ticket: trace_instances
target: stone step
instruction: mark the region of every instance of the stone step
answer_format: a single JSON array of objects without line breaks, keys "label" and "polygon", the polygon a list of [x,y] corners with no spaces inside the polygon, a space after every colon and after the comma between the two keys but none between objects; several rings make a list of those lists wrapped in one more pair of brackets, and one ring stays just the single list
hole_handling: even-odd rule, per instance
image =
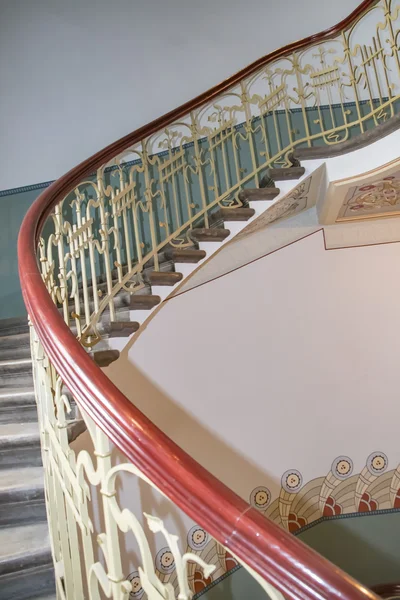
[{"label": "stone step", "polygon": [[28,387],[32,386],[32,362],[31,358],[25,358],[21,359],[0,360],[0,388],[9,388],[19,386]]},{"label": "stone step", "polygon": [[191,231],[192,238],[199,242],[219,242],[225,240],[230,234],[230,230],[223,228],[196,228]]},{"label": "stone step", "polygon": [[30,358],[31,355],[30,350],[30,337],[29,333],[22,333],[20,334],[11,335],[5,336],[0,336],[0,361],[5,360],[17,359],[22,358]]},{"label": "stone step", "polygon": [[20,524],[30,522],[37,522],[46,520],[46,514],[44,490],[44,475],[42,466],[29,468],[9,469],[0,470],[0,527]]},{"label": "stone step", "polygon": [[156,295],[149,294],[143,295],[135,294],[131,296],[130,303],[130,310],[149,310],[158,305],[161,301],[160,296]]},{"label": "stone step", "polygon": [[118,359],[120,354],[118,350],[109,349],[109,350],[96,351],[90,354],[93,359],[99,367],[107,367],[113,362]]},{"label": "stone step", "polygon": [[146,281],[151,285],[157,286],[172,286],[181,281],[183,276],[182,273],[176,272],[157,271],[153,271],[148,274],[144,276]]},{"label": "stone step", "polygon": [[18,423],[0,424],[0,469],[6,469],[22,467],[36,467],[41,465],[40,439],[38,423],[31,422],[25,423]]},{"label": "stone step", "polygon": [[206,253],[204,250],[200,250],[188,248],[182,249],[171,249],[166,251],[167,258],[177,263],[197,263],[201,260],[206,257]]},{"label": "stone step", "polygon": [[118,338],[119,337],[128,337],[137,331],[140,327],[140,323],[133,321],[120,321],[116,322],[112,322],[109,337],[113,338],[114,337]]},{"label": "stone step", "polygon": [[0,578],[0,586],[4,586],[0,590],[0,600],[36,600],[41,597],[44,600],[48,598],[56,598],[55,593],[55,587],[54,568],[52,563],[48,563],[34,567],[30,569],[24,569],[23,571],[9,574]]},{"label": "stone step", "polygon": [[254,208],[221,208],[217,214],[216,212],[216,216],[220,215],[224,221],[237,221],[241,222],[243,221],[247,221],[254,216],[255,212]]},{"label": "stone step", "polygon": [[[108,307],[104,312],[98,326],[98,330],[104,340],[110,337],[116,337],[116,334],[120,328],[115,326],[116,324],[129,322],[129,306],[131,294],[123,290],[115,297],[116,321],[110,323],[110,316]],[[30,337],[29,332],[15,335],[0,336],[0,362],[8,362],[12,360],[27,359],[31,358],[30,347]],[[138,294],[149,293],[152,289],[148,286],[139,291]],[[71,330],[76,334],[75,320],[71,317]],[[90,303],[90,311],[94,310],[93,299]],[[176,276],[179,274],[169,273],[163,273],[163,275],[172,275]],[[73,306],[71,302],[69,313],[73,313]],[[0,368],[0,378],[1,376],[1,366]],[[0,423],[2,421],[0,413]],[[133,329],[135,328],[135,324],[133,324]]]},{"label": "stone step", "polygon": [[[271,168],[268,170],[268,174],[271,179],[275,181],[282,181],[298,179],[303,176],[305,172],[305,168],[300,166],[294,166],[286,168]],[[262,187],[260,183],[260,187]]]},{"label": "stone step", "polygon": [[11,336],[16,334],[29,333],[29,328],[28,321],[26,316],[20,317],[8,319],[4,319],[0,320],[0,337],[5,336]]},{"label": "stone step", "polygon": [[24,388],[22,387],[16,387],[12,388],[0,388],[0,423],[16,423],[37,421],[37,411],[34,391],[33,387]]},{"label": "stone step", "polygon": [[24,600],[49,593],[54,593],[55,585],[51,553],[47,523],[37,523],[30,525],[5,527],[0,529],[0,600]]},{"label": "stone step", "polygon": [[239,194],[239,198],[242,202],[265,201],[272,201],[281,191],[277,188],[266,187],[264,188],[255,188],[243,189]]}]

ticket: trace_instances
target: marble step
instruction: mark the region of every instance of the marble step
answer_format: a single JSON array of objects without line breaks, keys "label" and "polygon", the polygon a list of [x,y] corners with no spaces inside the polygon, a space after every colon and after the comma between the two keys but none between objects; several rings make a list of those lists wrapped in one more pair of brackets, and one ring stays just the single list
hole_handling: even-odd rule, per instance
[{"label": "marble step", "polygon": [[[268,171],[268,176],[274,181],[280,181],[293,180],[298,179],[303,176],[305,172],[305,168],[300,166],[293,166],[286,168],[270,168]],[[264,187],[261,182],[259,187]]]},{"label": "marble step", "polygon": [[0,361],[24,358],[30,358],[31,354],[30,351],[30,337],[29,333],[20,333],[22,334],[17,334],[5,336],[0,336]]},{"label": "marble step", "polygon": [[0,388],[0,423],[17,423],[37,421],[37,411],[34,391],[33,387],[22,388],[18,387],[10,388]]},{"label": "marble step", "polygon": [[182,280],[183,276],[182,273],[177,272],[173,271],[168,272],[166,271],[152,271],[144,275],[145,281],[149,283],[149,285],[168,286],[173,286]]},{"label": "marble step", "polygon": [[56,598],[55,591],[55,581],[53,564],[49,562],[43,565],[37,566],[30,569],[25,569],[21,572],[17,572],[0,578],[0,586],[4,586],[0,590],[0,600],[37,600],[41,599],[46,600],[49,598]]},{"label": "marble step", "polygon": [[30,387],[33,385],[32,372],[32,362],[31,358],[24,358],[20,359],[0,360],[0,388]]},{"label": "marble step", "polygon": [[26,316],[22,317],[8,319],[4,319],[0,320],[0,337],[4,336],[8,336],[16,334],[29,333],[29,328],[28,321]]},{"label": "marble step", "polygon": [[40,440],[38,422],[28,422],[26,423],[18,423],[0,424],[0,470],[22,467],[37,467],[41,465]]},{"label": "marble step", "polygon": [[4,527],[0,529],[0,600],[27,600],[36,596],[54,593],[55,583],[47,523],[36,523],[31,525]]},{"label": "marble step", "polygon": [[203,250],[199,250],[191,248],[172,248],[165,253],[168,258],[176,263],[190,263],[195,264],[206,257],[206,252]]},{"label": "marble step", "polygon": [[44,473],[42,467],[27,467],[29,468],[9,469],[0,470],[0,528],[6,526],[15,525],[30,522],[38,522],[46,520],[46,514],[44,490]]},{"label": "marble step", "polygon": [[243,189],[239,194],[239,198],[242,202],[267,201],[272,201],[280,192],[279,188],[269,187],[263,188],[251,188]]},{"label": "marble step", "polygon": [[[42,462],[41,459],[39,426],[37,422],[5,423],[0,423],[0,469],[31,467],[41,466]],[[75,441],[86,429],[86,425],[83,419],[79,417],[69,420],[66,427],[69,444]]]},{"label": "marble step", "polygon": [[[0,388],[0,424],[11,423],[24,423],[37,421],[37,410],[34,390],[33,386],[25,388],[21,387],[7,388]],[[67,397],[71,408],[71,412],[65,415],[69,421],[73,421],[79,419],[79,412],[76,404],[70,393],[64,386],[63,392]]]},{"label": "marble step", "polygon": [[193,239],[203,242],[220,242],[226,239],[230,234],[230,230],[223,228],[215,228],[194,228],[191,234]]}]

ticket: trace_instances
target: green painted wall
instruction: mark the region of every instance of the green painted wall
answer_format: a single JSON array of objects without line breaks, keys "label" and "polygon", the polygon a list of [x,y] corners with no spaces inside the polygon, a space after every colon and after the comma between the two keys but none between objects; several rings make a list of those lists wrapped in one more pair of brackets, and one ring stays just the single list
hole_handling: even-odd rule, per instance
[{"label": "green painted wall", "polygon": [[366,585],[371,586],[383,583],[400,581],[400,511],[391,513],[360,516],[356,516],[349,518],[342,518],[323,522],[305,531],[299,535],[301,540],[315,549],[338,566]]},{"label": "green painted wall", "polygon": [[18,272],[17,247],[17,241],[19,229],[23,219],[27,211],[42,189],[30,190],[26,188],[18,193],[11,193],[0,196],[0,319],[23,316],[26,312],[22,297],[19,281]]},{"label": "green painted wall", "polygon": [[[331,561],[368,587],[383,583],[391,583],[400,581],[400,512],[392,512],[384,514],[367,514],[327,520],[316,525],[302,532],[298,536],[301,540],[319,552]],[[265,600],[267,596],[263,590],[243,568],[240,568],[208,590],[196,596],[202,600],[242,600],[246,598],[253,600]]]}]

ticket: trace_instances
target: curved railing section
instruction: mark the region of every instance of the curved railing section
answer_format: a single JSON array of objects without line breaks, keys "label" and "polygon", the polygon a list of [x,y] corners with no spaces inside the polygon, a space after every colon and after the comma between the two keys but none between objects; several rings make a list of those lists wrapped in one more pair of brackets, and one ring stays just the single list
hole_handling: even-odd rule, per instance
[{"label": "curved railing section", "polygon": [[[258,187],[268,168],[290,165],[292,150],[317,145],[334,145],[379,124],[395,114],[400,97],[400,66],[398,43],[400,5],[393,0],[364,1],[350,17],[335,28],[271,54],[200,97],[113,144],[60,178],[41,195],[25,217],[19,236],[19,267],[23,294],[32,325],[32,349],[43,449],[48,513],[56,572],[57,589],[60,598],[140,597],[145,591],[149,598],[192,598],[196,568],[203,569],[206,580],[212,570],[194,546],[182,555],[175,540],[156,517],[146,516],[150,529],[165,536],[169,565],[154,563],[141,522],[118,500],[118,480],[126,472],[154,486],[198,524],[204,534],[218,541],[219,555],[230,555],[252,573],[272,598],[313,599],[371,599],[377,597],[268,520],[218,481],[162,433],[113,385],[90,357],[119,318],[121,294],[137,293],[147,285],[146,271],[159,272],[172,253],[195,247],[193,228],[210,228],[220,208],[231,210],[242,206],[240,191],[245,187]],[[85,419],[93,448],[74,453],[68,443],[68,421],[75,399]],[[121,532],[134,532],[141,569],[129,581],[124,570]],[[130,462],[121,465],[112,457],[113,443]],[[93,506],[104,515],[99,521],[92,514]]]}]

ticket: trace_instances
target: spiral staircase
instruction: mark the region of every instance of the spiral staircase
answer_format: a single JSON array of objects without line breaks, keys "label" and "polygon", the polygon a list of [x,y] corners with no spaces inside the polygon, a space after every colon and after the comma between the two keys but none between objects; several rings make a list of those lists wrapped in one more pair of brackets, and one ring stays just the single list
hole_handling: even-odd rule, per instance
[{"label": "spiral staircase", "polygon": [[[364,1],[354,13],[336,27],[267,56],[200,97],[109,146],[56,181],[36,201],[24,219],[19,238],[18,250],[21,285],[30,323],[20,319],[0,323],[0,599],[54,598],[72,600],[109,598],[192,599],[198,572],[207,584],[216,568],[202,552],[201,540],[182,554],[175,538],[156,515],[135,515],[135,507],[121,506],[117,477],[126,472],[161,493],[214,539],[223,564],[242,565],[271,600],[368,600],[400,597],[397,584],[382,585],[372,592],[261,514],[212,475],[148,420],[117,388],[101,369],[118,359],[124,341],[142,331],[172,293],[246,227],[268,213],[284,219],[291,193],[313,172],[299,163],[297,149],[332,145],[379,127],[387,118],[395,118],[400,100],[386,71],[387,90],[375,94],[373,82],[368,86],[353,74],[357,69],[357,31],[376,11],[375,30],[384,30],[392,53],[383,45],[378,53],[367,57],[377,73],[398,55],[395,29],[400,11],[388,0]],[[344,54],[319,70],[299,67],[299,56],[340,40]],[[127,578],[123,535],[133,532],[139,548],[137,569]],[[340,110],[334,113],[333,100],[326,106],[319,95],[343,77],[339,90]],[[154,560],[147,530],[165,537],[168,550]],[[89,433],[92,449],[75,450],[83,432]],[[260,90],[271,70],[283,80]],[[293,75],[299,98],[294,101],[286,80]],[[354,92],[350,109],[343,90],[349,88]],[[315,90],[309,106],[305,89]],[[127,462],[115,461],[115,448]],[[336,70],[338,59],[349,69]],[[294,70],[281,66],[288,59]],[[387,51],[386,63],[377,57]]]}]

